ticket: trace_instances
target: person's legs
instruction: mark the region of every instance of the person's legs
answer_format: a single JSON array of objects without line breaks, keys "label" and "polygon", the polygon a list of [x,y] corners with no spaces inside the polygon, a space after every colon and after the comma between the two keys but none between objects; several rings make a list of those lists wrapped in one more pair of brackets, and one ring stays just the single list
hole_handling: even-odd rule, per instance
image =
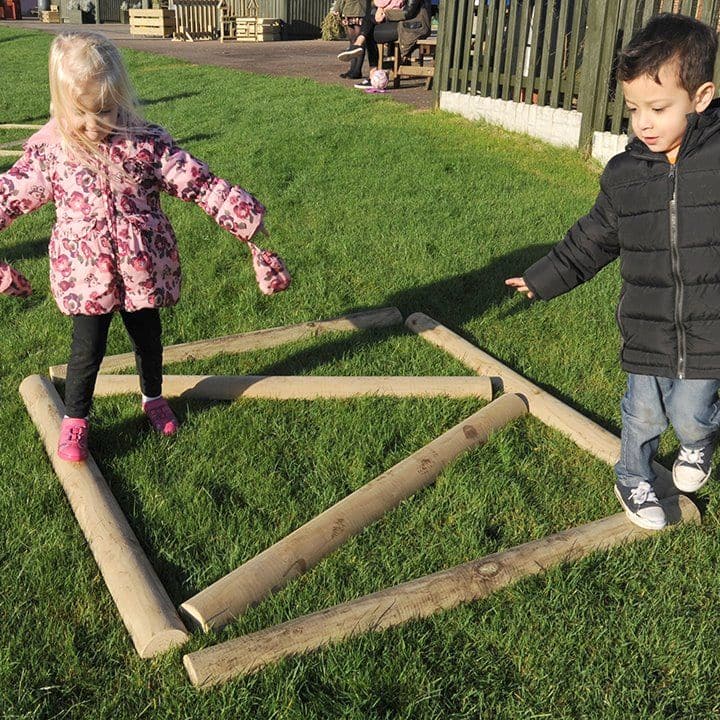
[{"label": "person's legs", "polygon": [[161,338],[162,332],[160,314],[157,309],[144,309],[133,312],[121,311],[121,317],[130,338],[135,356],[137,369],[140,380],[141,391],[147,398],[155,398],[160,396],[162,392],[162,357],[163,351]]},{"label": "person's legs", "polygon": [[653,488],[655,479],[652,463],[658,448],[660,435],[668,426],[663,396],[670,386],[671,380],[649,376],[629,374],[626,392],[621,404],[622,425],[621,440],[621,456],[615,467],[616,476],[615,493],[631,521],[646,529],[660,529],[666,525],[665,513],[659,504]]},{"label": "person's legs", "polygon": [[70,359],[68,363],[65,386],[65,395],[66,415],[71,418],[86,418],[90,410],[97,374],[106,350],[108,332],[113,314],[95,316],[77,315],[72,317],[73,329]]},{"label": "person's legs", "polygon": [[[341,77],[353,79],[357,79],[362,77],[362,67],[365,55],[365,51],[363,47],[361,52],[353,55],[351,59],[349,71],[341,73]],[[358,38],[360,31],[360,25],[349,25],[346,29],[350,44],[353,45]]]},{"label": "person's legs", "polygon": [[359,28],[354,38],[349,38],[350,42],[348,48],[337,55],[337,58],[342,61],[347,61],[351,60],[355,57],[360,56],[367,41],[372,36],[374,23],[373,15],[370,10],[363,19],[362,25]]},{"label": "person's legs", "polygon": [[681,446],[678,457],[673,466],[673,480],[678,489],[687,492],[695,492],[703,486],[710,476],[712,458],[720,425],[720,402],[718,396],[719,380],[675,380],[671,391],[666,398],[667,414]]},{"label": "person's legs", "polygon": [[65,390],[66,417],[62,420],[59,436],[57,452],[61,459],[72,462],[82,462],[88,457],[88,435],[89,427],[87,417],[90,410],[97,374],[105,352],[109,327],[112,319],[112,314],[95,316],[76,315],[72,317],[73,329],[70,358],[67,368]]},{"label": "person's legs", "polygon": [[178,427],[178,421],[168,403],[162,396],[162,347],[161,336],[162,332],[159,311],[155,309],[145,309],[133,312],[120,312],[133,346],[143,399],[142,407],[155,430],[165,435],[175,434]]}]

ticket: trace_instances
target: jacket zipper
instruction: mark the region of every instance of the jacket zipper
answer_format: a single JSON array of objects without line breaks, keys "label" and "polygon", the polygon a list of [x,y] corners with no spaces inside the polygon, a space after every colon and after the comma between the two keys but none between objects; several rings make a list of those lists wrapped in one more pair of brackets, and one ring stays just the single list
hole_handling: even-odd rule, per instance
[{"label": "jacket zipper", "polygon": [[678,245],[678,229],[677,196],[678,176],[677,167],[673,166],[669,174],[673,184],[673,191],[669,206],[670,214],[670,241],[672,272],[675,286],[674,318],[677,344],[677,377],[683,380],[685,373],[686,350],[685,346],[686,342],[685,331],[682,321],[683,299],[683,285],[680,270],[680,263]]}]

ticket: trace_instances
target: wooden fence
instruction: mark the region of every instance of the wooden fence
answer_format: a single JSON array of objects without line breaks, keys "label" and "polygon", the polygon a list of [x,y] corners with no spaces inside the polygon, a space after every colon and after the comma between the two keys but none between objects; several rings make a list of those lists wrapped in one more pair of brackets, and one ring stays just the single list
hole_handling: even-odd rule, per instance
[{"label": "wooden fence", "polygon": [[[581,146],[589,146],[593,131],[625,132],[628,116],[623,107],[622,89],[615,83],[614,62],[617,52],[650,17],[659,12],[681,12],[698,18],[715,27],[719,26],[720,0],[524,0],[443,0],[441,4],[434,84],[437,104],[440,91],[450,91],[578,111],[582,112]],[[720,78],[720,63],[716,67],[716,83]]]},{"label": "wooden fence", "polygon": [[220,34],[220,9],[217,0],[174,0],[173,4],[176,20],[174,39],[191,41],[217,38]]}]

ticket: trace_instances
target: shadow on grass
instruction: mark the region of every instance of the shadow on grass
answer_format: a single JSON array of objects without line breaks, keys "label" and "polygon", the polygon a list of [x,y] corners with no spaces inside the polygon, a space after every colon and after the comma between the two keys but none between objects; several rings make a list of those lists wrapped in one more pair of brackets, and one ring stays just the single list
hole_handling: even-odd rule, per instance
[{"label": "shadow on grass", "polygon": [[[426,285],[416,287],[388,296],[382,306],[396,306],[405,319],[414,312],[423,312],[481,349],[482,343],[464,331],[463,326],[516,294],[504,285],[505,278],[519,275],[534,262],[544,256],[554,244],[547,244],[528,247],[497,258],[484,267]],[[402,335],[408,331],[399,326],[382,330],[369,330],[351,334],[344,338],[325,342],[311,349],[300,351],[280,362],[257,368],[258,375],[282,375],[303,372],[356,352],[360,348],[374,344],[384,335]],[[566,404],[614,433],[619,434],[619,427],[608,426],[606,418],[596,415],[553,387],[531,378],[527,378]],[[517,302],[502,313],[504,318],[527,311],[528,303],[517,296]],[[367,308],[348,308],[347,312],[358,312]]]},{"label": "shadow on grass", "polygon": [[22,242],[12,246],[4,252],[5,260],[11,263],[19,259],[30,259],[46,257],[48,255],[49,237],[45,237],[32,241]]},{"label": "shadow on grass", "polygon": [[195,97],[201,94],[200,92],[185,92],[181,93],[178,93],[174,95],[150,99],[142,98],[139,100],[139,104],[144,107],[163,103]]}]

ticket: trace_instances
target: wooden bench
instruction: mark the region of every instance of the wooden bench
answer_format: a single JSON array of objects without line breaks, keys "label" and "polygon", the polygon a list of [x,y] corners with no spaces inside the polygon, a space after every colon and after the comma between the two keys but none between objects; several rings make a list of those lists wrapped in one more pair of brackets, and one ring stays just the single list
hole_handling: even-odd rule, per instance
[{"label": "wooden bench", "polygon": [[412,52],[410,57],[401,57],[400,47],[397,41],[380,45],[378,46],[382,65],[386,59],[391,65],[390,72],[390,80],[395,88],[399,88],[401,77],[425,77],[425,89],[430,89],[434,75],[434,63],[437,40],[437,36],[431,36],[427,38],[418,40]]}]

